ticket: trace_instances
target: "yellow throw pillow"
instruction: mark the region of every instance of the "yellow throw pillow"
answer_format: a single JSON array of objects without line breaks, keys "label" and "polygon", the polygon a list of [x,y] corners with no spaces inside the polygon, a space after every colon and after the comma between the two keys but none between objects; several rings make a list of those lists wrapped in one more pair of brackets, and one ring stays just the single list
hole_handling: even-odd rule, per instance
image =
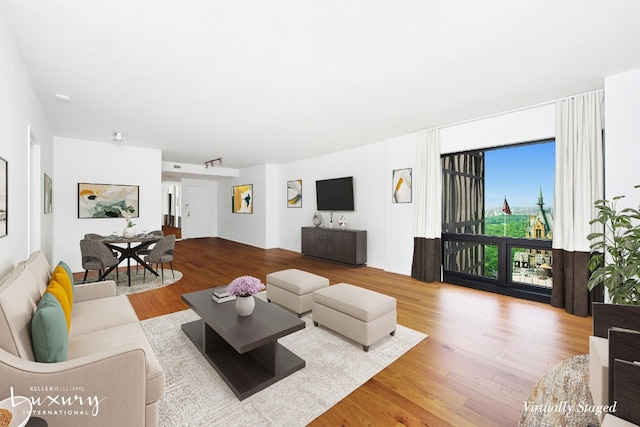
[{"label": "yellow throw pillow", "polygon": [[71,311],[73,306],[74,290],[73,285],[74,287],[73,276],[70,277],[68,271],[59,263],[53,271],[51,276],[51,280],[54,280],[61,285],[65,292],[67,296],[69,306]]},{"label": "yellow throw pillow", "polygon": [[45,293],[49,293],[54,296],[61,306],[63,310],[66,320],[68,333],[70,329],[71,306],[66,292],[62,285],[56,281],[55,277],[52,277],[46,290]]}]

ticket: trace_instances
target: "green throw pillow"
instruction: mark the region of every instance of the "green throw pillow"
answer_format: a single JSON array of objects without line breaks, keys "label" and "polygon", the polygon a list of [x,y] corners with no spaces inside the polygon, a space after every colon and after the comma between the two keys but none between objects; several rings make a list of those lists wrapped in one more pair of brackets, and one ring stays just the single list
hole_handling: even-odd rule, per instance
[{"label": "green throw pillow", "polygon": [[58,265],[56,266],[61,266],[67,273],[70,279],[71,285],[72,285],[72,289],[73,291],[73,286],[75,286],[74,277],[72,272],[68,264],[63,261],[59,261]]},{"label": "green throw pillow", "polygon": [[31,332],[34,355],[37,362],[51,363],[65,361],[68,354],[68,331],[66,318],[62,307],[56,298],[48,292],[45,292],[40,301],[31,323]]}]

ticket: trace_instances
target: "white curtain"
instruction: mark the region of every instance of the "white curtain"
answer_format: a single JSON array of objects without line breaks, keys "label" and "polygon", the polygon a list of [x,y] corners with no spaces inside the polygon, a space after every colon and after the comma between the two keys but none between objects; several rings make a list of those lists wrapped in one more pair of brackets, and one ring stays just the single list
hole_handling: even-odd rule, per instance
[{"label": "white curtain", "polygon": [[590,274],[587,266],[590,256],[590,243],[586,236],[596,229],[588,223],[596,214],[594,202],[603,197],[604,182],[602,132],[602,105],[604,97],[602,90],[573,97],[556,102],[556,159],[554,213],[553,258],[553,284],[551,304],[557,307],[564,307],[568,312],[583,316],[589,315],[592,300],[600,300],[599,296],[588,293],[587,282]]},{"label": "white curtain", "polygon": [[422,130],[417,133],[417,159],[416,176],[414,184],[416,191],[416,200],[414,220],[414,237],[441,238],[442,222],[442,174],[440,144],[440,129],[434,128],[432,129]]},{"label": "white curtain", "polygon": [[441,244],[442,216],[441,210],[442,202],[442,171],[440,153],[440,129],[430,129],[417,132],[417,161],[414,185],[416,192],[414,223],[414,249],[412,269],[412,277],[425,282],[433,282],[441,280],[442,251]]},{"label": "white curtain", "polygon": [[602,90],[558,101],[556,107],[556,164],[554,210],[554,226],[553,247],[570,251],[589,251],[590,244],[586,236],[593,231],[589,221],[597,216],[593,202],[603,198],[603,174],[602,107],[604,96]]}]

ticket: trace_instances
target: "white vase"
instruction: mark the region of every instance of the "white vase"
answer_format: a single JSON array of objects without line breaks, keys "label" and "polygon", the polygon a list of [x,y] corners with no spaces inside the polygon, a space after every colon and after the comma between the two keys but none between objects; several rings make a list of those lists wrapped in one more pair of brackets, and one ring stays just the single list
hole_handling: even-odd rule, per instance
[{"label": "white vase", "polygon": [[237,296],[235,305],[238,316],[247,316],[251,315],[254,309],[255,305],[255,301],[253,296]]},{"label": "white vase", "polygon": [[126,227],[123,231],[123,237],[128,238],[133,238],[135,235],[135,229],[132,227]]}]

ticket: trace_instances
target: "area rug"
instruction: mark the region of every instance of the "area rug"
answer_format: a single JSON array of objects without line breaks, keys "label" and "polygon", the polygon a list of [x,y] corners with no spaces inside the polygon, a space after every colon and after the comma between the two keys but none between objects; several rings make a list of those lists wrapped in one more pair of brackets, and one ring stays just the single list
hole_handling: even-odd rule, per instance
[{"label": "area rug", "polygon": [[165,395],[160,405],[160,426],[304,426],[324,412],[425,338],[423,333],[398,325],[395,336],[388,336],[372,344],[368,352],[362,351],[362,346],[322,327],[313,326],[310,313],[302,317],[306,324],[304,329],[282,338],[278,341],[306,361],[306,367],[242,401],[238,399],[182,331],[179,325],[199,318],[191,309],[147,320],[141,323],[165,372],[166,380]]},{"label": "area rug", "polygon": [[543,427],[600,425],[594,405],[589,386],[589,355],[585,354],[568,358],[549,369],[542,378],[538,381],[524,405],[519,424],[520,427]]},{"label": "area rug", "polygon": [[[143,283],[144,276],[141,268],[137,275],[134,267],[131,268],[131,287],[129,284],[126,272],[120,271],[118,275],[119,280],[116,287],[116,295],[127,295],[163,287],[175,283],[181,279],[182,279],[183,275],[180,271],[174,270],[175,280],[171,270],[172,269],[164,269],[164,281],[162,281],[162,271],[158,270],[159,277],[155,277],[147,271],[146,278]],[[116,281],[116,274],[111,272],[106,279]],[[96,280],[95,276],[92,280],[87,280],[87,283]],[[76,282],[81,284],[81,281]]]}]

